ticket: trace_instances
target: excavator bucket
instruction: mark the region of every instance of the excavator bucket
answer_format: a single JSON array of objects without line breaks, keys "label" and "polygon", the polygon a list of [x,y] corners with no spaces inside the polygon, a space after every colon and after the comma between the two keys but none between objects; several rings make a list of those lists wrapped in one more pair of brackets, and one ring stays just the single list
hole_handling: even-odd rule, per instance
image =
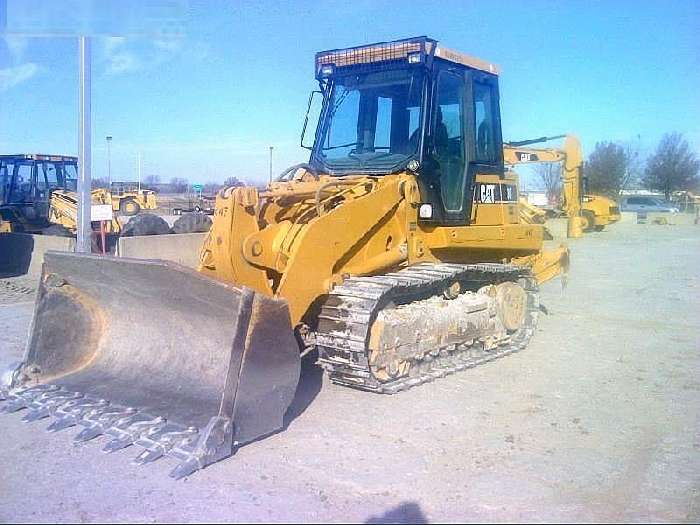
[{"label": "excavator bucket", "polygon": [[48,252],[45,259],[25,360],[11,372],[1,409],[7,413],[25,409],[24,421],[51,418],[49,432],[77,426],[76,441],[85,441],[101,435],[108,438],[103,450],[110,452],[135,444],[142,449],[135,462],[144,464],[166,455],[180,461],[170,474],[177,479],[233,454],[238,446],[282,429],[284,415],[295,394],[300,372],[299,350],[292,331],[287,303],[258,294],[248,288],[231,286],[170,262]]}]

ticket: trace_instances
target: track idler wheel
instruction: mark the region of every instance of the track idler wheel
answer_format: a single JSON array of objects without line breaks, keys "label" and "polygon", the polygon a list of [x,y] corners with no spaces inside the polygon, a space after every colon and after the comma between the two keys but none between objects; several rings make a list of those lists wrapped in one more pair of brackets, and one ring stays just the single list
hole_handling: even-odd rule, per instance
[{"label": "track idler wheel", "polygon": [[516,283],[510,282],[506,282],[496,285],[496,300],[497,310],[504,327],[510,332],[517,330],[524,324],[527,307],[527,296],[525,291],[521,286]]}]

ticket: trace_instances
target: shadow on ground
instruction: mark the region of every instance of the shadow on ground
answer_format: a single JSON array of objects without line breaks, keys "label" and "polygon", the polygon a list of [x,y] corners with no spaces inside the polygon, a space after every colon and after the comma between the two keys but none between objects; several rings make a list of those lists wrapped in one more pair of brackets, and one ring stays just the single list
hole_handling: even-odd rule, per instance
[{"label": "shadow on ground", "polygon": [[389,524],[396,523],[425,524],[429,523],[426,517],[419,506],[416,502],[404,502],[380,515],[371,517],[364,522],[367,524]]},{"label": "shadow on ground", "polygon": [[29,268],[34,247],[34,241],[32,235],[21,235],[9,233],[0,233],[0,277],[14,277],[23,275],[27,273]]},{"label": "shadow on ground", "polygon": [[293,421],[302,414],[313,401],[321,390],[323,379],[323,371],[320,366],[316,365],[317,353],[315,350],[303,358],[301,362],[301,370],[299,382],[295,396],[291,404],[284,417],[284,425],[283,430],[286,430]]}]

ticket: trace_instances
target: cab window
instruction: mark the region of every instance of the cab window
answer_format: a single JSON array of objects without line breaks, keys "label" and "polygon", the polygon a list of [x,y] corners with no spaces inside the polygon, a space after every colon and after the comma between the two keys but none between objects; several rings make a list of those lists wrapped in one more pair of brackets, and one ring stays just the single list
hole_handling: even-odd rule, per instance
[{"label": "cab window", "polygon": [[464,106],[463,102],[464,88],[464,80],[462,75],[458,75],[444,70],[438,78],[435,118],[433,129],[433,140],[435,156],[438,165],[441,195],[445,209],[450,212],[461,212],[464,205],[465,162],[464,137]]},{"label": "cab window", "polygon": [[474,81],[474,104],[475,126],[474,132],[476,147],[476,153],[475,157],[477,162],[488,164],[496,164],[498,157],[496,147],[496,128],[497,124],[494,113],[494,107],[495,97],[493,93],[493,86],[484,82]]},{"label": "cab window", "polygon": [[32,202],[33,198],[32,191],[32,168],[31,164],[18,163],[14,165],[14,171],[9,192],[8,202],[17,203]]}]

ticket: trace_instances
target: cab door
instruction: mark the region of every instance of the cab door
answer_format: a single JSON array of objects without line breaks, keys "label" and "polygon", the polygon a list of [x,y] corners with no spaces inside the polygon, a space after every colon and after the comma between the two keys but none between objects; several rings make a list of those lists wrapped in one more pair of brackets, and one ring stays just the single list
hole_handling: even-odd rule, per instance
[{"label": "cab door", "polygon": [[432,108],[430,164],[433,199],[439,202],[436,218],[439,222],[465,224],[469,210],[469,194],[467,186],[467,169],[470,164],[467,129],[467,87],[464,69],[444,67],[437,72]]},{"label": "cab door", "polygon": [[438,68],[433,88],[429,142],[426,158],[424,183],[428,200],[435,209],[431,222],[442,224],[466,225],[470,223],[473,204],[479,195],[475,182],[478,173],[503,175],[502,145],[497,76],[470,69],[446,64]]}]

